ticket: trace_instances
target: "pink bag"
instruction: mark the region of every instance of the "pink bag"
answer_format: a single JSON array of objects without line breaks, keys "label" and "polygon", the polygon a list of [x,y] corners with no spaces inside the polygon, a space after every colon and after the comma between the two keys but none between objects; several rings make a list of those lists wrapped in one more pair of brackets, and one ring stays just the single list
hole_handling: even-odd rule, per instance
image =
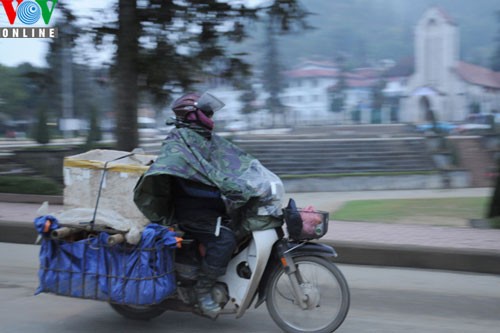
[{"label": "pink bag", "polygon": [[315,233],[316,226],[322,223],[322,216],[316,213],[314,207],[312,206],[307,206],[307,207],[301,210],[300,213],[303,222],[302,233],[302,234],[307,235],[314,235]]}]

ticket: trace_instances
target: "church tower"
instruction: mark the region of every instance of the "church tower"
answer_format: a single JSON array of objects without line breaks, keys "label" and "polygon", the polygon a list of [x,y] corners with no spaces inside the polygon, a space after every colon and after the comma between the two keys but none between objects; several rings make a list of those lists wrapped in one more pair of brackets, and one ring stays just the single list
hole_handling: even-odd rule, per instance
[{"label": "church tower", "polygon": [[415,32],[416,72],[422,75],[423,82],[430,86],[442,91],[445,84],[449,74],[456,65],[459,58],[459,46],[458,29],[456,25],[448,16],[445,12],[438,8],[433,7],[425,13],[418,23]]},{"label": "church tower", "polygon": [[429,110],[433,111],[438,120],[450,121],[454,119],[453,111],[457,106],[454,100],[454,96],[457,89],[454,71],[459,60],[459,34],[457,25],[441,8],[433,7],[427,10],[416,25],[414,38],[415,68],[414,73],[409,79],[408,83],[407,98],[404,117],[406,121],[419,122],[428,121]]}]

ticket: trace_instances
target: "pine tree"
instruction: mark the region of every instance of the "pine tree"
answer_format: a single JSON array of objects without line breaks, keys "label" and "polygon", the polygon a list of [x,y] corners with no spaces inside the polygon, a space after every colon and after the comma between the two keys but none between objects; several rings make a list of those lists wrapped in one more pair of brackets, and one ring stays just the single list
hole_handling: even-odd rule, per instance
[{"label": "pine tree", "polygon": [[137,147],[139,142],[137,118],[138,101],[139,91],[138,93],[139,65],[138,61],[139,55],[139,37],[140,23],[136,0],[119,0],[119,25],[117,33],[116,85],[116,107],[118,111],[116,115],[116,127],[117,149],[127,151],[131,151]]},{"label": "pine tree", "polygon": [[272,125],[275,126],[275,118],[277,114],[281,114],[284,109],[279,96],[283,89],[283,82],[281,65],[279,61],[278,43],[276,37],[276,29],[273,21],[274,19],[271,15],[268,19],[266,33],[265,53],[263,77],[263,85],[265,90],[269,95],[266,102],[267,109],[268,109],[272,116]]},{"label": "pine tree", "polygon": [[[298,4],[298,0],[273,0],[271,4],[265,3],[256,8],[249,8],[242,4],[232,5],[230,1],[225,2],[213,0],[206,1],[192,0],[179,1],[169,0],[118,0],[118,22],[103,25],[94,29],[96,41],[102,41],[103,34],[110,34],[116,37],[117,47],[115,72],[116,93],[117,127],[116,132],[118,149],[130,151],[138,145],[137,124],[137,111],[140,91],[147,91],[153,95],[158,104],[165,104],[179,88],[183,90],[189,89],[202,78],[215,75],[220,78],[241,80],[250,73],[248,64],[243,61],[239,55],[230,54],[227,46],[228,42],[241,42],[246,36],[245,19],[251,18],[256,19],[260,11],[272,10],[282,30],[290,29],[295,23],[303,20],[305,13]],[[141,37],[147,37],[147,42],[140,44]]]},{"label": "pine tree", "polygon": [[346,79],[345,61],[346,59],[344,55],[341,54],[336,56],[336,61],[338,65],[339,71],[338,75],[338,79],[334,87],[331,88],[330,93],[330,111],[335,113],[339,113],[344,111],[345,102],[347,95],[347,89],[348,87]]},{"label": "pine tree", "polygon": [[241,113],[248,116],[257,110],[255,106],[255,102],[257,98],[257,95],[251,84],[246,84],[243,88],[243,92],[241,95],[239,99],[243,104],[243,106],[241,110]]},{"label": "pine tree", "polygon": [[93,105],[92,105],[89,110],[90,114],[89,125],[89,132],[87,136],[87,139],[86,144],[89,148],[102,139],[102,135],[99,124],[99,119],[98,112],[97,108]]},{"label": "pine tree", "polygon": [[498,165],[497,172],[497,176],[495,184],[495,188],[492,196],[490,201],[489,208],[487,215],[488,218],[496,218],[500,217],[500,162]]},{"label": "pine tree", "polygon": [[330,111],[335,113],[339,113],[343,111],[346,98],[346,92],[347,86],[343,71],[340,71],[339,78],[335,86],[331,89],[330,94],[331,100],[330,107]]},{"label": "pine tree", "polygon": [[[495,40],[497,44],[493,55],[491,59],[491,69],[495,71],[500,72],[500,27],[499,28]],[[496,12],[497,18],[497,20],[500,26],[500,10]]]},{"label": "pine tree", "polygon": [[385,101],[385,97],[383,92],[384,86],[385,88],[386,82],[382,79],[380,77],[377,83],[372,89],[372,123],[381,123],[382,119],[382,108],[384,107]]},{"label": "pine tree", "polygon": [[[498,162],[496,182],[495,183],[495,188],[493,194],[491,198],[487,215],[488,218],[496,218],[500,217],[500,159]],[[492,58],[492,64],[491,68],[495,71],[500,71],[500,28],[499,28],[496,40],[497,42],[497,47],[495,52]],[[497,18],[499,25],[500,23],[500,11],[497,11]]]},{"label": "pine tree", "polygon": [[48,144],[50,141],[50,135],[49,128],[47,124],[47,111],[44,107],[40,107],[38,111],[36,128],[35,130],[34,137],[37,143],[44,144]]}]

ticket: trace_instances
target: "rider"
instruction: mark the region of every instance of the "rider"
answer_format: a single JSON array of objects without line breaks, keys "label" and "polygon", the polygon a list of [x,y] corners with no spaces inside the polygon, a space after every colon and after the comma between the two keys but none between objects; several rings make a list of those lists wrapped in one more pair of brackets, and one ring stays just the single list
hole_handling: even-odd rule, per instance
[{"label": "rider", "polygon": [[[174,216],[180,228],[202,244],[205,250],[200,271],[195,288],[200,309],[205,315],[214,316],[222,309],[212,298],[211,291],[218,277],[224,274],[236,245],[236,239],[234,231],[230,227],[230,220],[226,213],[226,208],[218,188],[179,177],[173,177],[172,192],[174,209]],[[197,101],[201,98],[199,93],[187,93],[173,102],[172,109],[176,117],[175,127],[183,127],[192,129],[207,140],[211,140],[212,131],[214,127],[214,123],[212,119],[213,111],[203,111],[197,107]]]},{"label": "rider", "polygon": [[253,156],[245,152],[231,142],[213,133],[214,123],[212,119],[213,114],[225,105],[210,93],[188,93],[176,100],[172,106],[175,116],[175,127],[165,140],[158,156],[139,180],[134,189],[134,202],[144,215],[151,221],[168,225],[176,224],[183,230],[201,243],[205,249],[199,276],[195,289],[200,310],[207,315],[213,317],[220,311],[219,305],[212,299],[211,290],[218,276],[224,274],[236,246],[236,233],[240,239],[253,231],[280,227],[282,223],[282,197],[284,193],[284,187],[279,177],[266,168]]}]

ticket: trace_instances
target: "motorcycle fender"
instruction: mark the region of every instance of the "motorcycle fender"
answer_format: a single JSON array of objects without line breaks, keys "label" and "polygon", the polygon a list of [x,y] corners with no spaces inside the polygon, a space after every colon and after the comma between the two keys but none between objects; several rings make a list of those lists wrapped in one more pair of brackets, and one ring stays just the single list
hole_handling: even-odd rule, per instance
[{"label": "motorcycle fender", "polygon": [[[325,244],[308,242],[305,243],[289,242],[289,254],[293,257],[291,258],[306,256],[317,256],[329,259],[338,256],[334,248]],[[258,292],[258,298],[254,308],[256,308],[262,304],[265,300],[266,291],[268,282],[275,270],[281,268],[281,262],[276,248],[274,248],[272,257],[269,260],[259,285]]]},{"label": "motorcycle fender", "polygon": [[293,248],[294,243],[290,243],[292,249],[290,252],[292,258],[302,256],[317,256],[329,258],[333,257],[337,257],[337,254],[334,248],[325,244],[308,242],[300,246],[298,242],[294,244],[298,246],[295,248]]}]

